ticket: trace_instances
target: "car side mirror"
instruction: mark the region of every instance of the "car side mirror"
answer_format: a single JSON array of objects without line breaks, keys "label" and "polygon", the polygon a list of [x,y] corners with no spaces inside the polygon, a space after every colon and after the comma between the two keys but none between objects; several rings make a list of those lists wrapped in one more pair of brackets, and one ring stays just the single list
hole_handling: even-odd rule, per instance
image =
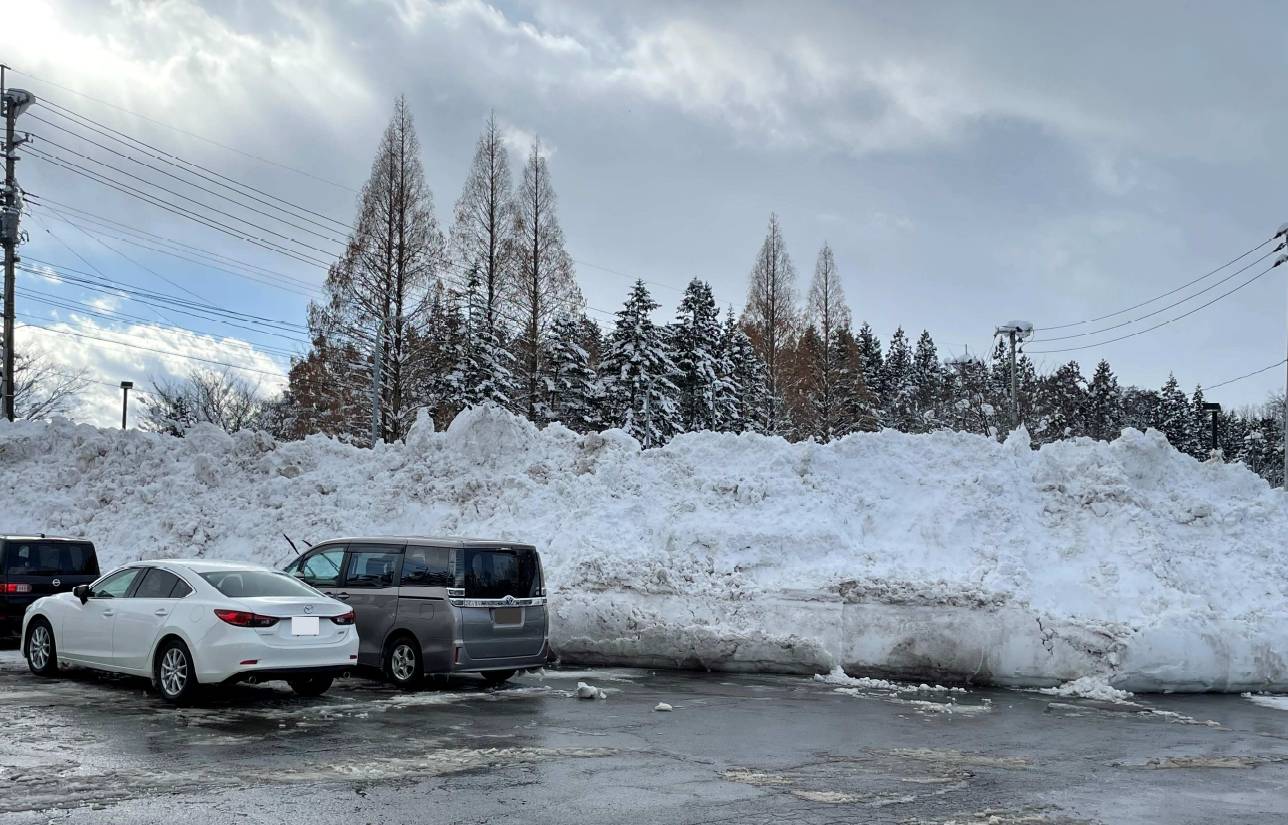
[{"label": "car side mirror", "polygon": [[72,591],[73,595],[79,599],[83,605],[86,603],[89,597],[90,591],[90,586],[85,584],[74,587]]}]

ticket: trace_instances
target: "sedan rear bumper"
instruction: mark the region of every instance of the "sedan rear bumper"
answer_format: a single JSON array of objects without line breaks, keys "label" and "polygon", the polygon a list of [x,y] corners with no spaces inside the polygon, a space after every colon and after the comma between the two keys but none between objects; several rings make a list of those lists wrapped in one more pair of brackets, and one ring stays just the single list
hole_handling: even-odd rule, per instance
[{"label": "sedan rear bumper", "polygon": [[353,665],[339,666],[325,666],[282,668],[265,668],[249,670],[234,674],[223,680],[220,684],[229,685],[241,682],[255,682],[284,681],[315,676],[328,676],[336,678],[346,676],[356,668],[356,661]]},{"label": "sedan rear bumper", "polygon": [[306,675],[311,671],[339,673],[356,668],[359,639],[355,627],[346,627],[338,639],[324,643],[302,643],[298,646],[287,646],[270,642],[253,629],[225,626],[217,628],[199,643],[194,652],[198,681],[204,684],[217,684],[230,680],[241,681],[255,676],[262,681],[287,677],[265,675],[273,673],[288,673]]}]

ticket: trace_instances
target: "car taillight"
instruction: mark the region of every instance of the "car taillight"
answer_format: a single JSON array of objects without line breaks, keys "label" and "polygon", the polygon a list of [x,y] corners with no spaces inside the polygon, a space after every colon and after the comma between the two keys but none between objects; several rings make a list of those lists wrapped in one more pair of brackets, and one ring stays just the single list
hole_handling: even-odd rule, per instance
[{"label": "car taillight", "polygon": [[352,610],[347,613],[331,617],[332,622],[338,625],[352,625],[355,621],[355,614]]},{"label": "car taillight", "polygon": [[245,611],[217,609],[213,611],[217,617],[228,624],[241,627],[265,628],[273,626],[280,620],[276,617],[266,616]]},{"label": "car taillight", "polygon": [[31,593],[32,588],[30,584],[22,583],[8,583],[3,586],[3,592],[9,594]]}]

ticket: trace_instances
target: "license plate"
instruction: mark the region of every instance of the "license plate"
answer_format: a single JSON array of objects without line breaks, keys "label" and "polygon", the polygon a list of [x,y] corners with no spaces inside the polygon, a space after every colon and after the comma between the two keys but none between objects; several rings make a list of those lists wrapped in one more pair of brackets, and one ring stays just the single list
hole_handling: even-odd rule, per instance
[{"label": "license plate", "polygon": [[493,618],[494,625],[518,625],[522,623],[522,608],[494,608],[492,612]]},{"label": "license plate", "polygon": [[318,636],[320,632],[319,618],[315,616],[307,617],[292,617],[291,622],[291,631],[293,636]]}]

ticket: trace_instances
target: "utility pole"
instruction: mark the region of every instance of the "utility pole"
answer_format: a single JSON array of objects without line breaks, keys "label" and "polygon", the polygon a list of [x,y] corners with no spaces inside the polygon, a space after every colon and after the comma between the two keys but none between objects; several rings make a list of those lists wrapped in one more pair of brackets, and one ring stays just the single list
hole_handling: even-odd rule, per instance
[{"label": "utility pole", "polygon": [[1218,448],[1219,441],[1218,436],[1218,419],[1222,409],[1221,404],[1216,402],[1204,402],[1202,409],[1211,413],[1211,423],[1210,446],[1211,452],[1214,456]]},{"label": "utility pole", "polygon": [[8,421],[15,420],[15,362],[16,358],[14,338],[15,314],[15,266],[18,261],[16,250],[19,240],[19,218],[21,210],[21,201],[15,175],[16,149],[27,138],[15,139],[15,124],[17,117],[34,102],[34,95],[22,89],[8,89],[5,85],[5,73],[8,67],[0,63],[0,104],[5,122],[5,136],[3,146],[5,165],[5,177],[0,210],[0,244],[3,248],[4,261],[3,362],[3,383],[0,393],[3,397],[3,414]]},{"label": "utility pole", "polygon": [[121,427],[124,431],[127,427],[128,398],[130,389],[134,386],[132,381],[121,381],[120,386],[123,391]]},{"label": "utility pole", "polygon": [[[1288,492],[1288,350],[1286,350],[1285,372],[1285,390],[1282,414],[1282,438],[1281,445],[1283,452],[1283,478],[1282,489]],[[1278,239],[1288,235],[1288,222],[1280,226],[1273,239]],[[1273,266],[1278,266],[1288,261],[1288,253],[1278,256]],[[1288,238],[1285,238],[1285,243],[1288,243]],[[1281,243],[1280,249],[1284,248]]]},{"label": "utility pole", "polygon": [[1018,429],[1021,423],[1019,411],[1017,379],[1017,345],[1034,334],[1034,326],[1031,322],[1023,321],[1011,321],[996,327],[994,335],[1007,335],[1010,343],[1010,390],[1011,412],[1011,430]]}]

